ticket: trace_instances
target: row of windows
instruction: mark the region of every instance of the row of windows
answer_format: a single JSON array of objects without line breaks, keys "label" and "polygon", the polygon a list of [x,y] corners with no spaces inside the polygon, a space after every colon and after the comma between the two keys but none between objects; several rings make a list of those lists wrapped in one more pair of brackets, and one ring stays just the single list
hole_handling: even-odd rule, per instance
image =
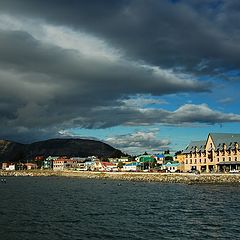
[{"label": "row of windows", "polygon": [[[226,161],[224,160],[229,161],[235,160],[233,161],[238,161],[238,158],[237,157],[231,158],[233,157],[229,157],[227,158],[223,157],[222,160],[222,161]],[[217,159],[218,163],[220,160],[218,157]]]},{"label": "row of windows", "polygon": [[[191,158],[188,162],[188,159],[186,159],[186,164],[189,164],[187,163],[192,164],[193,162],[193,161]],[[206,163],[206,157],[205,159],[201,160],[203,159],[199,159],[199,163]],[[197,164],[197,159],[194,159],[194,163]]]},{"label": "row of windows", "polygon": [[[238,161],[238,159],[236,156],[233,160],[231,157],[227,158],[223,157],[222,160],[223,161],[230,161],[235,160],[233,161]],[[185,163],[188,164],[188,163],[190,164],[195,163],[193,164],[197,164],[197,159],[194,159],[194,162],[191,158],[188,162],[188,160],[187,158]],[[202,159],[199,159],[199,164],[204,163],[206,163],[206,158]],[[220,158],[217,158],[217,162],[221,161],[220,160]],[[213,162],[213,159],[209,159],[210,162]]]},{"label": "row of windows", "polygon": [[[237,152],[235,151],[230,152],[226,151],[227,152],[216,152],[217,157],[218,156],[223,155],[221,156],[230,155],[237,155]],[[226,153],[226,154],[225,155],[225,153]]]},{"label": "row of windows", "polygon": [[[227,151],[223,152],[221,151],[217,151],[214,153],[218,156],[223,155],[221,156],[230,155],[237,155],[238,153],[238,152],[234,150],[232,151]],[[187,159],[189,156],[190,158],[193,157],[201,156],[205,157],[206,155],[206,153],[194,153],[190,154],[186,154]]]},{"label": "row of windows", "polygon": [[65,165],[61,164],[55,164],[52,166],[57,167],[63,167]]}]

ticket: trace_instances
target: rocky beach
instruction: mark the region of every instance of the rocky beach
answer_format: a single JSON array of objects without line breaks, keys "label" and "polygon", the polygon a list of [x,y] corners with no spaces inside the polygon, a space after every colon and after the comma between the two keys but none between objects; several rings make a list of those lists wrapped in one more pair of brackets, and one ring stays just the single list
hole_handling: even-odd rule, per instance
[{"label": "rocky beach", "polygon": [[195,184],[226,184],[224,183],[240,184],[240,174],[202,174],[180,173],[139,173],[117,172],[91,172],[69,171],[53,171],[35,170],[30,171],[0,171],[0,177],[8,177],[29,176],[33,177],[50,176],[73,177],[93,179],[119,180],[128,181],[140,181],[153,182],[172,183]]}]

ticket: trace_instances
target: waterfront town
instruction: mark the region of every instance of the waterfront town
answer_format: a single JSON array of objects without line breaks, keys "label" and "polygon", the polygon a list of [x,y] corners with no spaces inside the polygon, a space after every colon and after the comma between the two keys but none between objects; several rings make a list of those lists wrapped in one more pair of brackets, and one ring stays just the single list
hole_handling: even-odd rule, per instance
[{"label": "waterfront town", "polygon": [[33,170],[40,169],[45,170],[62,171],[66,170],[79,171],[116,172],[157,172],[161,173],[165,172],[172,173],[236,173],[240,172],[240,134],[224,133],[209,133],[206,139],[202,141],[191,141],[185,149],[172,154],[168,150],[162,153],[152,154],[145,152],[144,154],[137,156],[123,156],[119,158],[107,158],[103,159],[96,156],[90,156],[86,157],[78,156],[37,156],[33,159],[29,159],[26,161],[14,163],[3,160],[0,166],[2,170],[8,171],[23,170]]}]

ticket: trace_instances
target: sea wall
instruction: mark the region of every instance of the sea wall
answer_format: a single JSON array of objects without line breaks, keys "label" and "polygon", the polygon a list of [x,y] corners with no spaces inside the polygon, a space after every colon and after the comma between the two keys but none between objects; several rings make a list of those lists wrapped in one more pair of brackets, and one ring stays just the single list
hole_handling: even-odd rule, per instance
[{"label": "sea wall", "polygon": [[97,179],[110,179],[115,180],[138,181],[156,182],[169,183],[174,183],[197,184],[208,184],[212,183],[216,184],[227,183],[231,183],[240,184],[240,174],[201,174],[197,175],[193,174],[177,173],[179,174],[171,173],[135,173],[117,172],[111,173],[113,172],[90,172],[68,171],[53,171],[45,170],[47,171],[41,170],[31,170],[27,171],[0,171],[0,177],[15,176],[30,176],[34,177],[45,176],[54,176],[73,177]]}]

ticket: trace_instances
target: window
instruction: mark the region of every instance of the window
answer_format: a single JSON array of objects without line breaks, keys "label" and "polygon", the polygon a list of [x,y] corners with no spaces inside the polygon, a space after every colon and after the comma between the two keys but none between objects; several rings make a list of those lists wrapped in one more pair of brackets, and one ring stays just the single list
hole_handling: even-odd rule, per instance
[{"label": "window", "polygon": [[196,158],[194,162],[195,162],[196,165],[197,161]]},{"label": "window", "polygon": [[219,158],[217,158],[217,162],[219,162]]},{"label": "window", "polygon": [[223,161],[225,161],[225,157],[223,157]]},{"label": "window", "polygon": [[206,163],[206,157],[204,160],[204,163]]},{"label": "window", "polygon": [[186,164],[188,164],[188,160],[186,160]]},{"label": "window", "polygon": [[231,157],[229,157],[229,161],[231,161]]},{"label": "window", "polygon": [[235,157],[235,161],[239,160],[237,159],[239,158]]},{"label": "window", "polygon": [[190,159],[190,164],[192,164],[192,159]]},{"label": "window", "polygon": [[199,163],[201,163],[201,159],[199,159]]}]

